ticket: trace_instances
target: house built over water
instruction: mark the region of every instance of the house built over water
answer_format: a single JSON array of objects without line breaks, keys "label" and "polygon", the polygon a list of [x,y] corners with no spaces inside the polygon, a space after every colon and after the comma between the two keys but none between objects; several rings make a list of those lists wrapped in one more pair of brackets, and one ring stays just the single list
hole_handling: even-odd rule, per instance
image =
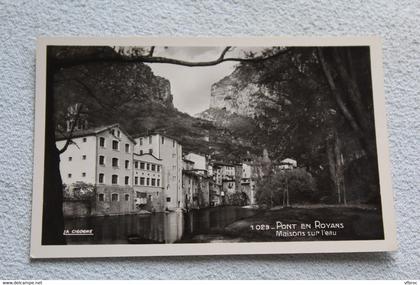
[{"label": "house built over water", "polygon": [[[89,216],[114,215],[183,210],[189,210],[238,203],[237,197],[241,197],[241,204],[255,205],[256,182],[263,171],[263,164],[248,159],[236,164],[219,161],[210,161],[208,156],[195,153],[183,153],[183,148],[177,139],[160,133],[151,133],[132,137],[117,124],[89,129],[76,129],[67,137],[62,135],[57,137],[56,145],[60,149],[67,147],[61,154],[60,170],[65,189],[70,189],[72,193],[84,185],[95,189],[95,193],[87,199],[67,199],[64,204],[64,215],[69,216]],[[296,162],[290,159],[283,161],[282,168],[296,167]]]}]

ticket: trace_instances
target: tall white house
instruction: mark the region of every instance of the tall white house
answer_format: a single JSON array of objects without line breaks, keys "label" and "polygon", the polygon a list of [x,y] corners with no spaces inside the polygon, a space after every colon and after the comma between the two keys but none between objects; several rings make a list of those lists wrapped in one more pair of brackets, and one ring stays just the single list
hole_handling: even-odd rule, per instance
[{"label": "tall white house", "polygon": [[159,212],[164,210],[165,203],[163,195],[164,183],[162,172],[163,167],[160,159],[156,158],[153,154],[145,153],[141,155],[134,152],[134,159],[133,186],[136,197],[136,206],[142,209],[154,212],[155,211]]},{"label": "tall white house", "polygon": [[[72,135],[72,141],[64,152],[60,154],[60,170],[63,182],[68,185],[78,182],[83,182],[98,185],[132,186],[133,160],[133,153],[135,141],[124,130],[120,128],[118,124],[76,131]],[[66,144],[67,138],[62,137],[55,142],[58,149],[62,149]]]},{"label": "tall white house", "polygon": [[194,153],[189,153],[183,156],[187,160],[194,162],[194,169],[207,171],[208,169],[207,160],[205,156]]},{"label": "tall white house", "polygon": [[256,202],[255,197],[256,191],[255,193],[256,181],[256,176],[252,165],[247,163],[242,163],[242,167],[241,186],[241,192],[242,192],[246,193],[249,199],[249,203],[253,206]]},{"label": "tall white house", "polygon": [[146,135],[135,138],[135,153],[139,155],[149,154],[152,155],[159,160],[162,167],[161,174],[162,179],[161,179],[163,190],[165,209],[172,210],[185,207],[182,192],[182,170],[183,166],[182,155],[182,145],[178,143],[176,139],[157,133]]}]

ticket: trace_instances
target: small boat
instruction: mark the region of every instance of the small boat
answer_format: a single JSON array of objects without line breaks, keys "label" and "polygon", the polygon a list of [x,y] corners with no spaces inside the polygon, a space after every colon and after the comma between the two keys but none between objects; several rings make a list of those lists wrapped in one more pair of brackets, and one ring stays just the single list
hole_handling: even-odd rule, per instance
[{"label": "small boat", "polygon": [[151,212],[146,210],[140,210],[140,212],[139,210],[137,214],[140,215],[147,215],[151,214]]}]

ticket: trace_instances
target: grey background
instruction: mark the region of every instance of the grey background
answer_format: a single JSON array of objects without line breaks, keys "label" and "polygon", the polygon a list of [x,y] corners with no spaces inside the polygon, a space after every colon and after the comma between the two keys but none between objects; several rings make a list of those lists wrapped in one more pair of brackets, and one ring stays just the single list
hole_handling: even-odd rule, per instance
[{"label": "grey background", "polygon": [[[38,279],[59,278],[128,278],[139,279],[162,278],[176,279],[185,278],[270,278],[274,279],[297,278],[393,278],[403,279],[420,278],[419,245],[419,174],[420,164],[419,133],[420,129],[419,94],[420,87],[419,58],[419,31],[420,1],[254,1],[132,1],[0,1],[0,6],[0,194],[0,278],[34,278]],[[392,175],[398,226],[399,251],[395,253],[355,254],[336,254],[256,256],[95,259],[30,261],[29,255],[32,182],[35,67],[35,38],[42,35],[89,35],[102,36],[109,35],[200,36],[333,35],[379,35],[383,37],[386,103],[392,166]]]}]

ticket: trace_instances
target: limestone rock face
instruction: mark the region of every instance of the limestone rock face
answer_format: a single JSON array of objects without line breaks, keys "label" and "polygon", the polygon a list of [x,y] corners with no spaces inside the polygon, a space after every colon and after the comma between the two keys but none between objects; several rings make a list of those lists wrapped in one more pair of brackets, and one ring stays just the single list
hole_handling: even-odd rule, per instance
[{"label": "limestone rock face", "polygon": [[[263,104],[272,104],[270,101],[271,96],[266,89],[260,86],[256,82],[256,78],[248,78],[248,81],[244,82],[244,80],[241,76],[239,70],[235,70],[233,73],[217,82],[212,85],[211,90],[211,94],[209,110],[223,110],[230,113],[252,118],[260,112],[259,107]],[[203,119],[214,120],[211,115],[212,112],[205,111],[198,115]]]},{"label": "limestone rock face", "polygon": [[158,76],[155,76],[155,81],[156,93],[156,99],[161,102],[165,105],[169,107],[173,107],[173,97],[171,93],[171,89],[170,82],[168,79]]}]

